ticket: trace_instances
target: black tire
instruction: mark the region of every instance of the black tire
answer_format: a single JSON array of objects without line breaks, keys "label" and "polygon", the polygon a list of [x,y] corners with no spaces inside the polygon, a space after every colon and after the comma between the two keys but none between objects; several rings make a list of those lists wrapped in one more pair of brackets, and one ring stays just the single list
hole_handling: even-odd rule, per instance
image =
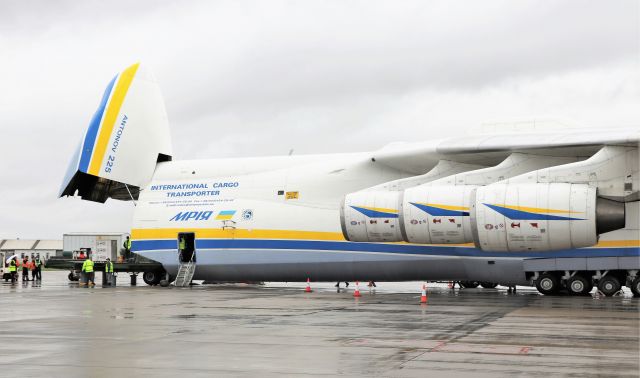
[{"label": "black tire", "polygon": [[640,276],[638,276],[632,281],[631,288],[634,297],[640,297]]},{"label": "black tire", "polygon": [[550,273],[542,273],[536,282],[536,287],[539,292],[545,295],[554,295],[559,291],[560,285],[559,279],[554,275]]},{"label": "black tire", "polygon": [[481,284],[477,281],[460,281],[459,284],[464,288],[476,288]]},{"label": "black tire", "polygon": [[593,286],[589,279],[580,274],[576,274],[570,278],[567,282],[567,289],[570,295],[581,296],[579,295],[584,295],[588,294],[592,290]]},{"label": "black tire", "polygon": [[169,282],[168,280],[164,279],[162,279],[159,283],[160,286],[163,287],[168,287],[170,283]]},{"label": "black tire", "polygon": [[496,288],[498,285],[497,283],[487,282],[480,282],[480,284],[483,288],[490,289]]},{"label": "black tire", "polygon": [[73,282],[78,281],[79,281],[79,277],[76,275],[70,272],[68,275],[68,279]]},{"label": "black tire", "polygon": [[606,296],[612,296],[616,293],[621,289],[621,285],[619,280],[615,276],[611,275],[607,275],[600,279],[598,283],[598,289]]},{"label": "black tire", "polygon": [[154,286],[159,284],[163,277],[162,273],[157,271],[151,271],[149,272],[144,272],[143,275],[143,281],[147,284],[151,286]]}]

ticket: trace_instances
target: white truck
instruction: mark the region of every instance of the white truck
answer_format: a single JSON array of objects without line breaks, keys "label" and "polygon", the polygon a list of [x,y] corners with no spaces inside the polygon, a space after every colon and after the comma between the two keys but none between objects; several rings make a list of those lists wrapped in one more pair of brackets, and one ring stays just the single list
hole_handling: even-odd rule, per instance
[{"label": "white truck", "polygon": [[108,257],[113,261],[117,261],[120,252],[123,248],[123,244],[129,234],[127,233],[102,233],[79,232],[75,233],[68,233],[63,235],[63,250],[66,255],[71,254],[74,258],[78,258],[78,253],[82,250],[88,250],[95,261],[105,261]]}]

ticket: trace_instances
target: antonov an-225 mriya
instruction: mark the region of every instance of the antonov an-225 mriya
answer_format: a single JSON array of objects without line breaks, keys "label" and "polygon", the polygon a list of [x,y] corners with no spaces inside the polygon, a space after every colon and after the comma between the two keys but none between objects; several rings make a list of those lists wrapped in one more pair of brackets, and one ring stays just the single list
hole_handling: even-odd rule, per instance
[{"label": "antonov an-225 mriya", "polygon": [[[546,132],[469,136],[421,142],[394,143],[374,152],[315,155],[173,161],[166,111],[156,80],[137,63],[112,78],[72,160],[59,196],[79,195],[84,200],[104,202],[109,198],[136,201],[132,232],[132,251],[161,263],[165,271],[147,277],[146,281],[185,285],[193,279],[220,281],[364,281],[447,280],[513,285],[536,285],[540,293],[553,294],[563,290],[575,295],[590,292],[595,285],[606,295],[614,295],[624,284],[640,295],[639,176],[639,128],[568,129]],[[184,249],[179,251],[180,239],[184,240]]]}]

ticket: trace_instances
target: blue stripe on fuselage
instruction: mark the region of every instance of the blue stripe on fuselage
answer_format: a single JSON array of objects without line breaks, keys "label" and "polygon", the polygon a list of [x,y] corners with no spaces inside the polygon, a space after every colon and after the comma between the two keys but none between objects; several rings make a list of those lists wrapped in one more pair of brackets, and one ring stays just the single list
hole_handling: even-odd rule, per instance
[{"label": "blue stripe on fuselage", "polygon": [[[301,240],[221,239],[197,239],[196,244],[197,249],[266,249],[273,250],[277,249],[292,250],[338,251],[409,254],[416,255],[467,256],[476,257],[513,257],[530,258],[541,257],[545,258],[566,257],[609,257],[640,256],[640,247],[612,248],[589,248],[538,252],[487,252],[473,247],[443,246],[432,246],[400,244],[350,242]],[[177,240],[139,240],[131,242],[133,252],[141,251],[166,250],[177,249]]]}]

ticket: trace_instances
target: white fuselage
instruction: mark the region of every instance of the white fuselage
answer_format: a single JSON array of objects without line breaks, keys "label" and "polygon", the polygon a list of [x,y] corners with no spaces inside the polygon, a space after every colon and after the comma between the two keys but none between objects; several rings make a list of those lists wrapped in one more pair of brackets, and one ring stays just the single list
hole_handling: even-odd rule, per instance
[{"label": "white fuselage", "polygon": [[[163,264],[169,274],[175,274],[178,266],[178,233],[194,232],[198,267],[194,278],[220,281],[295,280],[379,280],[440,279],[481,280],[508,283],[527,283],[522,270],[522,259],[540,254],[514,253],[487,253],[475,248],[473,244],[449,245],[415,245],[404,243],[354,243],[345,240],[340,225],[340,206],[346,194],[387,182],[412,176],[412,174],[377,163],[367,154],[354,154],[298,156],[168,162],[159,164],[152,180],[141,192],[134,216],[133,250]],[[579,251],[591,255],[600,249],[607,256],[611,248],[586,249],[543,253],[547,257],[562,256]],[[627,237],[622,229],[610,235]]]}]

